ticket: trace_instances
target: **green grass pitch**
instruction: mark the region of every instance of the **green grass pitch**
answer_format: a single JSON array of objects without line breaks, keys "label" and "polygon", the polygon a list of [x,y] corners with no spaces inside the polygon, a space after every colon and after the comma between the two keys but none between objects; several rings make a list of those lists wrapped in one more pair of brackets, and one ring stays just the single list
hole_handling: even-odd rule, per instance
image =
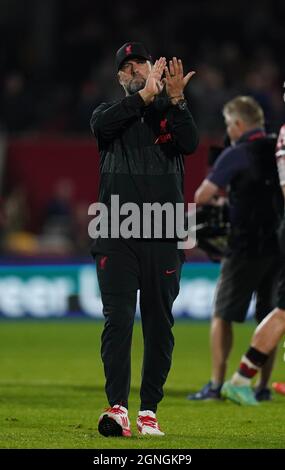
[{"label": "green grass pitch", "polygon": [[[142,346],[140,324],[135,324],[132,352],[132,387],[129,406],[130,417],[133,424],[133,437],[129,439],[123,438],[105,438],[99,435],[97,429],[98,416],[107,405],[104,390],[104,379],[100,356],[100,337],[103,323],[97,321],[11,322],[1,321],[0,326],[0,448],[87,448],[91,449],[120,448],[171,448],[191,449],[198,448],[285,448],[285,430],[283,424],[285,397],[274,395],[274,401],[252,408],[240,407],[228,402],[191,403],[184,398],[188,393],[197,389],[209,379],[210,367],[208,339],[209,323],[177,322],[174,328],[176,342],[172,367],[165,389],[165,397],[158,409],[159,422],[167,436],[161,438],[139,437],[134,427],[139,403],[139,393]],[[232,373],[249,342],[254,325],[250,324],[235,326],[235,344],[229,366],[228,376]],[[285,364],[283,360],[283,348],[280,347],[272,380],[285,380]]]}]

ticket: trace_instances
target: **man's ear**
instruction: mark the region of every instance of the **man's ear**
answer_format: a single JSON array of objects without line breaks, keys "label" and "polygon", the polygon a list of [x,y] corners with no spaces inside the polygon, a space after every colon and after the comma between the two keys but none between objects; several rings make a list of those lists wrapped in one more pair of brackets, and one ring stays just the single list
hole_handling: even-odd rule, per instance
[{"label": "man's ear", "polygon": [[238,118],[235,123],[236,124],[236,128],[239,135],[237,135],[237,139],[238,138],[244,134],[244,133],[248,131],[249,128],[248,127],[244,120]]},{"label": "man's ear", "polygon": [[244,125],[243,121],[241,119],[237,118],[236,118],[234,122],[236,126],[238,129],[242,129]]}]

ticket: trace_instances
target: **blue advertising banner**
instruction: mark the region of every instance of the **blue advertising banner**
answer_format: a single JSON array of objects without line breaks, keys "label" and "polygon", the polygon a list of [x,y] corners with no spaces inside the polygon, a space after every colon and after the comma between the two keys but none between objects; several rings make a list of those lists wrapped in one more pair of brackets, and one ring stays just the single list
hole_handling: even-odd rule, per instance
[{"label": "blue advertising banner", "polygon": [[[93,263],[61,264],[34,264],[17,264],[0,266],[0,317],[14,319],[29,318],[35,318],[39,319],[52,318],[90,317],[99,319],[103,319],[102,306],[95,267]],[[212,312],[212,306],[216,284],[220,269],[219,264],[209,263],[184,263],[179,294],[173,306],[173,313],[175,318],[189,318],[201,320],[210,319]],[[137,306],[137,313],[139,316],[139,310]]]}]

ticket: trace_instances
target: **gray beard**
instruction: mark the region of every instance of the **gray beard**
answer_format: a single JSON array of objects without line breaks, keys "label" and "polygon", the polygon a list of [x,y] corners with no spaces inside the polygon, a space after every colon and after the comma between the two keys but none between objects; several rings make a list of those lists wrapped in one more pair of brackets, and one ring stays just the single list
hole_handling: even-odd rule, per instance
[{"label": "gray beard", "polygon": [[144,88],[146,81],[145,79],[132,79],[126,87],[126,90],[129,95],[135,94],[136,93],[140,90]]}]

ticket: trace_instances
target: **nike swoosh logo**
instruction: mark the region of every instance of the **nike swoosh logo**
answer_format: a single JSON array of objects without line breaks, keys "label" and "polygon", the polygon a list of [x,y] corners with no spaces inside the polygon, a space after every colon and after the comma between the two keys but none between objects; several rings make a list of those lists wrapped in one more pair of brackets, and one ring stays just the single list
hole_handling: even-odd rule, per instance
[{"label": "nike swoosh logo", "polygon": [[166,274],[171,274],[177,271],[176,270],[176,269],[172,270],[166,270]]}]

